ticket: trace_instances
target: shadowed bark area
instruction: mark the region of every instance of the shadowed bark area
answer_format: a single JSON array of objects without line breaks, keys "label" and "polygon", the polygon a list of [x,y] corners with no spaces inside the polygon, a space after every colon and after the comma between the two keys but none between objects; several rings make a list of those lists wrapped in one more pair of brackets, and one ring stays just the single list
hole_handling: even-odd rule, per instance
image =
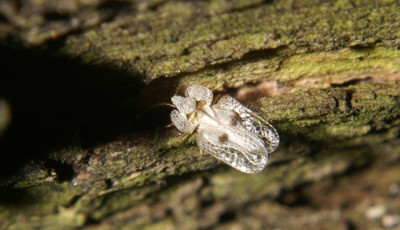
[{"label": "shadowed bark area", "polygon": [[[398,1],[337,0],[333,1],[308,0],[304,1],[217,1],[49,1],[24,1],[17,4],[12,1],[0,2],[0,62],[2,66],[0,81],[0,229],[275,229],[379,229],[400,226],[400,59],[400,5]],[[161,105],[190,84],[202,84],[218,94],[231,94],[275,126],[281,137],[280,147],[269,158],[268,166],[260,173],[253,175],[241,173],[224,165],[209,154],[200,154],[196,142],[196,135],[179,134],[174,128],[168,128],[170,108]]]}]

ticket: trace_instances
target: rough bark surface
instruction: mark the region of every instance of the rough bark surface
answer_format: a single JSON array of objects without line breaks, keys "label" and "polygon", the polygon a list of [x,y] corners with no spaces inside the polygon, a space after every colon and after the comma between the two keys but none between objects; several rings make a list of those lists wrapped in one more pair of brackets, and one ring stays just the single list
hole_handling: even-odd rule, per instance
[{"label": "rough bark surface", "polygon": [[[170,1],[164,0],[142,1],[45,1],[0,1],[1,76],[0,81],[0,149],[1,156],[0,229],[315,229],[380,229],[400,226],[400,4],[397,0],[375,1],[364,0],[246,1]],[[159,106],[190,84],[201,84],[220,94],[231,94],[276,126],[281,138],[280,148],[270,156],[267,168],[255,175],[241,173],[224,165],[208,154],[200,154],[195,142],[195,135],[183,135],[168,126],[170,108]]]}]

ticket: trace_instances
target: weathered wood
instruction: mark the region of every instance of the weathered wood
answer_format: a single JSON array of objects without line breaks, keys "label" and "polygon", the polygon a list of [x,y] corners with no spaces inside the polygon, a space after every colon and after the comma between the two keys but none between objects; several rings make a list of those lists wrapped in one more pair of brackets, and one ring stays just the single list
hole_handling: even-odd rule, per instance
[{"label": "weathered wood", "polygon": [[[72,58],[65,69],[73,69],[68,74],[52,75],[50,70],[44,70],[48,77],[44,84],[59,90],[69,88],[59,101],[60,107],[55,113],[65,113],[62,127],[71,126],[73,141],[62,141],[54,148],[21,165],[20,172],[4,178],[0,210],[0,227],[5,229],[54,228],[65,229],[83,227],[89,229],[123,228],[128,229],[268,229],[272,228],[293,229],[374,229],[387,226],[390,218],[399,218],[400,197],[400,139],[400,6],[397,1],[315,1],[255,1],[167,1],[137,2],[124,9],[118,2],[111,8],[98,7],[100,3],[91,3],[89,13],[98,15],[97,22],[84,27],[76,26],[53,34],[58,39],[55,43],[43,34],[33,34],[34,27],[27,24],[16,27],[16,20],[10,20],[8,37],[18,38],[30,47],[49,44],[58,57],[56,66],[47,66],[53,70],[63,68],[64,58]],[[168,110],[156,106],[186,86],[195,83],[204,85],[219,93],[230,93],[273,124],[281,135],[282,142],[264,171],[255,175],[247,175],[224,166],[208,154],[200,155],[193,135],[187,139],[173,129],[162,127],[168,123]],[[65,14],[84,17],[83,5]],[[385,213],[374,219],[367,213],[383,207]],[[50,18],[35,29],[43,30],[56,23]],[[52,107],[38,102],[38,110],[52,111]],[[13,130],[11,125],[4,133],[4,140],[17,141],[7,136]],[[9,100],[10,106],[19,105],[15,100]]]}]

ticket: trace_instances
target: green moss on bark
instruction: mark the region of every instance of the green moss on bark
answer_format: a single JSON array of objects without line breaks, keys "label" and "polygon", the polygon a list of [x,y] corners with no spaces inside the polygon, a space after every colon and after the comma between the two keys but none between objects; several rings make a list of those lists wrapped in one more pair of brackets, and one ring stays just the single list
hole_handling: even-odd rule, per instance
[{"label": "green moss on bark", "polygon": [[[144,77],[142,104],[153,105],[152,100],[171,88],[197,83],[202,84],[217,92],[241,90],[244,85],[260,85],[266,82],[277,82],[275,89],[262,90],[259,98],[244,97],[245,103],[277,128],[281,136],[282,142],[277,152],[271,155],[269,166],[258,175],[242,174],[226,167],[208,154],[200,155],[193,135],[187,139],[171,129],[162,129],[157,135],[140,133],[125,134],[115,140],[90,148],[68,147],[50,154],[49,159],[67,165],[73,172],[72,179],[62,181],[58,172],[37,163],[29,164],[21,174],[2,182],[7,191],[3,197],[10,198],[32,197],[20,205],[13,201],[0,206],[1,228],[19,229],[32,227],[52,229],[55,225],[62,229],[84,227],[90,229],[117,227],[131,229],[153,229],[164,227],[189,229],[239,226],[243,228],[292,228],[301,222],[289,214],[292,209],[300,216],[313,215],[318,217],[314,227],[331,226],[335,219],[321,213],[330,209],[323,202],[314,210],[295,208],[296,203],[302,200],[296,192],[310,185],[317,187],[325,180],[334,181],[349,177],[349,185],[360,179],[346,173],[352,170],[362,174],[378,165],[398,164],[399,157],[400,91],[399,79],[400,9],[396,1],[372,2],[366,0],[352,1],[285,1],[209,1],[205,2],[177,1],[164,1],[152,9],[145,9],[120,15],[99,26],[67,37],[59,52],[63,55],[80,58],[84,63],[105,65],[128,72],[134,78],[138,70]],[[363,210],[338,202],[344,223],[349,219],[362,227],[371,220],[364,220]],[[389,203],[393,209],[399,205],[398,200]],[[263,217],[276,214],[276,220]],[[376,180],[385,173],[378,170]],[[284,224],[281,217],[290,217]],[[250,217],[240,210],[248,210]]]}]

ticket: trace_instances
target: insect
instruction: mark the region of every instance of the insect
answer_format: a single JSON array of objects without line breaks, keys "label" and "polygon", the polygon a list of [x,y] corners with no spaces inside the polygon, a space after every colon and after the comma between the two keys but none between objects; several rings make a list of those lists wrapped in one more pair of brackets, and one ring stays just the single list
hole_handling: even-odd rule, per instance
[{"label": "insect", "polygon": [[201,153],[205,151],[234,168],[245,173],[256,173],[262,170],[266,166],[268,159],[268,154],[272,152],[278,147],[279,141],[279,136],[276,130],[273,126],[233,98],[227,95],[223,96],[213,104],[213,94],[211,90],[201,85],[194,85],[187,88],[185,92],[185,97],[181,96],[174,96],[170,99],[176,108],[171,112],[170,117],[173,124],[179,131],[186,133],[191,133],[197,130],[197,143]]}]

